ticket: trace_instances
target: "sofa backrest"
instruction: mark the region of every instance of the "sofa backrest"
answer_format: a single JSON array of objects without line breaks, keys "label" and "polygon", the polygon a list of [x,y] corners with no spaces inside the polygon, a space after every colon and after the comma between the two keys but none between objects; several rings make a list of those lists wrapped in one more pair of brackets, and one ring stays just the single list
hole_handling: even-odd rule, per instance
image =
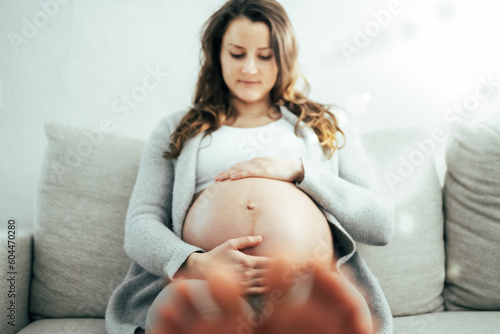
[{"label": "sofa backrest", "polygon": [[384,129],[364,134],[361,139],[367,153],[382,182],[380,190],[390,195],[396,206],[396,219],[395,234],[387,246],[382,247],[357,244],[358,250],[373,273],[379,279],[379,283],[387,298],[393,315],[398,316],[440,311],[444,309],[442,294],[445,276],[445,264],[443,230],[442,195],[433,157],[434,152],[443,144],[443,139],[434,137],[433,133],[417,127]]},{"label": "sofa backrest", "polygon": [[500,310],[500,123],[480,122],[474,125],[464,124],[455,127],[446,150],[446,160],[448,168],[443,189],[444,200],[446,251],[447,262],[444,295],[446,310]]},{"label": "sofa backrest", "polygon": [[[34,255],[32,287],[30,297],[30,308],[33,318],[52,317],[104,317],[108,299],[126,274],[130,261],[123,249],[124,222],[129,200],[136,178],[141,152],[144,142],[136,139],[53,123],[46,123],[45,130],[48,141],[37,192],[34,237]],[[369,156],[384,181],[388,172],[397,174],[402,158],[418,164],[413,171],[406,165],[401,169],[402,173],[408,168],[407,175],[395,185],[394,191],[387,189],[392,195],[397,206],[396,235],[387,247],[373,247],[359,244],[358,249],[380,282],[394,315],[413,314],[441,310],[443,306],[442,293],[444,281],[444,254],[441,192],[432,158],[414,152],[417,146],[415,140],[428,138],[428,134],[418,127],[382,130],[362,135],[362,140]],[[382,187],[387,187],[391,182],[383,182]]]},{"label": "sofa backrest", "polygon": [[49,122],[44,125],[48,144],[46,148],[35,201],[35,210],[33,275],[30,296],[30,311],[34,319],[45,317],[104,317],[105,311],[109,298],[116,287],[122,280],[130,265],[130,260],[125,253],[123,248],[125,216],[137,173],[143,141],[110,134],[105,134],[97,130],[79,128]]}]

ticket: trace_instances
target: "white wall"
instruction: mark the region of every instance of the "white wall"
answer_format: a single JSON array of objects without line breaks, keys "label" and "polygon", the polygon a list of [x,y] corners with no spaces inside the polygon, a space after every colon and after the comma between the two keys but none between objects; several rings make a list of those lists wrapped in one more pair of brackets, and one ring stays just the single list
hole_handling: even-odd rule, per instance
[{"label": "white wall", "polygon": [[[47,121],[95,129],[103,119],[108,119],[114,126],[112,133],[145,139],[161,117],[190,105],[198,70],[199,35],[202,24],[223,1],[192,0],[182,1],[145,0],[141,1],[24,0],[18,1],[0,0],[0,146],[2,159],[0,179],[1,185],[0,210],[3,228],[8,218],[15,217],[22,228],[32,226],[34,195],[46,142],[42,125]],[[299,41],[301,67],[311,86],[310,97],[318,102],[335,104],[347,110],[345,117],[355,124],[361,133],[394,126],[424,126],[430,129],[443,129],[447,134],[454,121],[443,119],[446,114],[458,121],[471,123],[486,119],[500,121],[500,45],[495,32],[500,31],[500,23],[495,16],[500,7],[496,2],[485,0],[426,1],[418,0],[385,1],[349,0],[338,1],[314,0],[310,1],[282,0],[283,5],[291,18]],[[125,95],[138,92],[149,72],[156,69],[161,72],[156,88],[149,87],[144,100],[127,107],[123,99]],[[492,77],[491,92],[481,89],[482,94],[489,93],[471,112],[460,114],[453,111],[454,105],[471,102],[482,78]],[[437,145],[436,156],[441,181],[444,170],[443,145]],[[389,8],[394,9],[390,17],[382,15],[383,25],[378,24],[373,14]],[[359,32],[371,28],[372,37],[361,38]],[[356,52],[346,57],[347,44]]]}]

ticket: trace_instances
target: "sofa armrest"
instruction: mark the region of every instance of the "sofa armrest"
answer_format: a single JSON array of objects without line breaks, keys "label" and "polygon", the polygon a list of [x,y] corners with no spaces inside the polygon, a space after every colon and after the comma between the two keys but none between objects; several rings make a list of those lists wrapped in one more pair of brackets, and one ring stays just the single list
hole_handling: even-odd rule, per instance
[{"label": "sofa armrest", "polygon": [[1,314],[0,333],[8,334],[12,334],[16,333],[29,324],[29,298],[30,284],[32,272],[32,261],[33,231],[21,231],[17,225],[10,219],[6,227],[2,226],[0,238],[0,260],[2,263],[0,267],[0,306],[2,310]]}]

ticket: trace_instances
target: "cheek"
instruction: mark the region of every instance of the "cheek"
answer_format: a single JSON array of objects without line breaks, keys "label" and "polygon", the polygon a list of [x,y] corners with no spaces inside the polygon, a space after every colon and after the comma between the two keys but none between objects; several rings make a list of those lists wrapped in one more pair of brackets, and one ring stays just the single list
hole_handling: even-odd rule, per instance
[{"label": "cheek", "polygon": [[265,71],[267,79],[273,83],[276,81],[278,73],[278,69],[276,64],[274,63],[267,65],[266,71]]},{"label": "cheek", "polygon": [[224,78],[233,78],[238,76],[239,70],[238,64],[236,62],[229,60],[225,60],[225,61],[222,66]]}]

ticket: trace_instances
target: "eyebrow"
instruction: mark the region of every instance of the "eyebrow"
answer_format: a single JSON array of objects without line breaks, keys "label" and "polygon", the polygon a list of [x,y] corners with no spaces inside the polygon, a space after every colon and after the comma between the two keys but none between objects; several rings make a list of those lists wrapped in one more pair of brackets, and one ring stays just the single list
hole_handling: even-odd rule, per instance
[{"label": "eyebrow", "polygon": [[[240,46],[230,43],[227,45],[231,45],[233,46],[241,49],[245,49],[244,47]],[[258,50],[268,49],[272,49],[269,47],[261,47],[263,48],[258,48]]]}]

